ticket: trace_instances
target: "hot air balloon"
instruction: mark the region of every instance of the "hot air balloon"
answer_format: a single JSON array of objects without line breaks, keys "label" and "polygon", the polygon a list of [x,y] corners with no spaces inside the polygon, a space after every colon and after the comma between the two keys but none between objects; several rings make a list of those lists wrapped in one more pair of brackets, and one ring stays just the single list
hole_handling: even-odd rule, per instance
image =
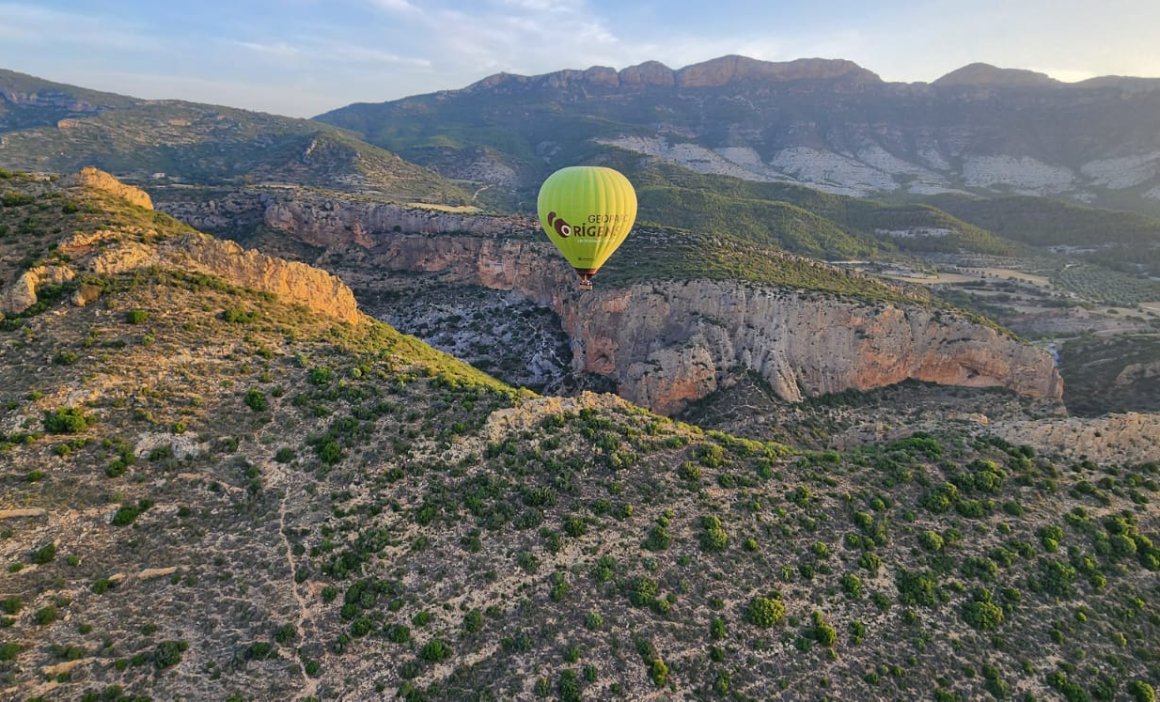
[{"label": "hot air balloon", "polygon": [[591,289],[591,278],[628,236],[637,212],[637,201],[634,189],[626,177],[617,171],[604,167],[577,166],[560,169],[551,175],[541,186],[538,197],[538,211],[541,224],[548,236],[580,276],[580,289]]}]

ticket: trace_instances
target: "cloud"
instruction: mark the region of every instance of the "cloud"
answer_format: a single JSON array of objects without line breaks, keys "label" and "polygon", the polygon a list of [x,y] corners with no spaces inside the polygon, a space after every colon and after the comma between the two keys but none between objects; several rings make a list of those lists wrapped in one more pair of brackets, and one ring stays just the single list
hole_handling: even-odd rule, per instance
[{"label": "cloud", "polygon": [[228,44],[253,52],[277,64],[311,62],[330,62],[346,64],[375,64],[427,68],[432,65],[429,59],[403,56],[383,50],[345,42],[309,40],[296,44],[280,41],[269,43],[253,41],[228,40]]},{"label": "cloud", "polygon": [[548,13],[574,13],[584,11],[587,4],[582,0],[495,0],[495,4],[506,7],[510,7],[526,11]]},{"label": "cloud", "polygon": [[370,0],[370,3],[373,7],[395,13],[422,14],[421,10],[407,0]]},{"label": "cloud", "polygon": [[21,3],[0,3],[0,35],[10,40],[30,44],[69,45],[83,47],[129,51],[150,51],[162,48],[162,42],[144,27],[126,20],[94,15],[54,10]]},{"label": "cloud", "polygon": [[336,59],[347,59],[354,62],[375,63],[426,68],[431,66],[431,60],[424,58],[415,58],[402,56],[377,49],[353,45],[333,44],[331,45],[318,47],[318,53]]},{"label": "cloud", "polygon": [[260,54],[277,57],[293,57],[301,55],[303,53],[301,49],[283,42],[267,43],[232,40],[228,43]]}]

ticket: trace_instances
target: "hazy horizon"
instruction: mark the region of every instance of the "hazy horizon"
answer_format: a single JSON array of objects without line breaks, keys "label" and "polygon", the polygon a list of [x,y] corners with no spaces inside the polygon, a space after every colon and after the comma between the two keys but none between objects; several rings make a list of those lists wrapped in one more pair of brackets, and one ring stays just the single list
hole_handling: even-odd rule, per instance
[{"label": "hazy horizon", "polygon": [[897,0],[870,8],[845,0],[824,6],[786,7],[744,0],[725,0],[709,6],[690,2],[648,2],[621,9],[609,0],[487,0],[483,2],[395,0],[259,0],[247,3],[204,2],[194,7],[173,7],[136,0],[114,0],[96,9],[78,0],[52,0],[40,3],[0,2],[0,67],[59,82],[149,99],[186,99],[306,118],[355,102],[377,102],[465,86],[498,72],[532,75],[601,65],[620,69],[653,59],[676,69],[733,53],[771,62],[814,57],[851,60],[891,82],[928,82],[973,62],[1041,72],[1066,83],[1102,75],[1160,76],[1160,3],[1119,0],[1092,7],[1077,0],[1051,3],[1033,0],[1012,7],[998,0],[977,3],[969,10],[948,4]]}]

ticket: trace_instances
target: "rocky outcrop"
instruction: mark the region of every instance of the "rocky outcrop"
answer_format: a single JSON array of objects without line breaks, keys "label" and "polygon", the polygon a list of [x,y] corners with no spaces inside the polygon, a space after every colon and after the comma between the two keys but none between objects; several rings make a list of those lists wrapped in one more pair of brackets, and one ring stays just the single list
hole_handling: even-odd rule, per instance
[{"label": "rocky outcrop", "polygon": [[0,295],[0,314],[18,314],[35,305],[38,300],[36,292],[41,284],[58,285],[71,280],[75,277],[75,272],[65,266],[36,266],[25,271],[9,286]]},{"label": "rocky outcrop", "polygon": [[672,87],[675,83],[675,74],[673,70],[658,61],[648,61],[641,64],[623,69],[619,74],[620,85],[627,87],[651,86],[656,87]]},{"label": "rocky outcrop", "polygon": [[865,81],[880,82],[880,77],[848,60],[810,59],[801,59],[788,62],[768,62],[740,56],[730,55],[686,67],[676,72],[676,83],[683,88],[699,88],[720,86],[740,81],[767,81],[830,80],[838,78],[845,78]]},{"label": "rocky outcrop", "polygon": [[[44,284],[60,285],[86,273],[101,276],[112,276],[146,268],[159,267],[213,275],[239,287],[273,294],[282,300],[349,323],[357,323],[364,318],[359,311],[352,291],[335,276],[323,270],[246,250],[237,244],[192,231],[172,236],[138,226],[126,226],[89,232],[78,232],[58,242],[57,251],[67,263],[40,266],[24,271],[0,293],[0,310],[5,314],[18,314],[37,304],[37,291]],[[100,190],[145,207],[149,197],[139,190],[122,185],[110,176],[93,168],[67,180],[76,187]],[[71,298],[78,306],[91,303],[100,293],[91,286],[81,286]]]},{"label": "rocky outcrop", "polygon": [[[745,368],[760,374],[782,398],[791,401],[852,388],[867,389],[912,379],[978,387],[1004,386],[1023,394],[1058,399],[1063,387],[1049,354],[958,315],[922,307],[842,299],[814,292],[728,281],[658,282],[578,294],[573,274],[547,243],[534,236],[506,238],[452,234],[487,220],[444,215],[449,231],[440,235],[367,231],[358,240],[346,229],[335,229],[333,240],[326,240],[328,227],[317,221],[304,226],[303,238],[339,247],[342,275],[356,288],[374,290],[384,271],[436,273],[444,282],[477,285],[498,290],[512,290],[556,312],[572,342],[574,370],[613,378],[622,397],[662,413],[673,413],[716,390],[723,376]],[[268,217],[268,224],[296,234],[301,219]],[[343,221],[360,215],[321,211],[328,220]],[[299,206],[295,211],[301,216],[320,210]]]},{"label": "rocky outcrop", "polygon": [[584,70],[564,70],[535,76],[501,73],[487,77],[468,87],[468,91],[528,89],[581,89],[604,88],[608,89],[649,87],[708,88],[749,81],[778,82],[845,79],[881,83],[880,77],[850,61],[813,58],[781,62],[771,62],[735,55],[729,55],[674,70],[657,61],[650,61],[618,71],[608,67],[597,66]]},{"label": "rocky outcrop", "polygon": [[1036,86],[1060,86],[1060,82],[1043,73],[1020,69],[1003,69],[984,63],[973,63],[948,73],[935,80],[932,85],[943,87],[958,86],[992,87],[997,86],[1019,87]]},{"label": "rocky outcrop", "polygon": [[182,269],[199,271],[219,276],[239,286],[276,295],[280,300],[301,305],[313,311],[350,323],[358,323],[361,318],[353,292],[337,277],[323,270],[301,263],[263,255],[253,250],[246,251],[236,243],[218,240],[201,234],[193,234],[172,241],[166,246],[160,247],[160,256],[165,263]]},{"label": "rocky outcrop", "polygon": [[126,185],[109,174],[92,167],[86,167],[76,174],[67,177],[64,181],[64,185],[85,188],[102,192],[126,201],[133,205],[152,210],[153,204],[149,194],[138,188]]},{"label": "rocky outcrop", "polygon": [[514,229],[530,229],[535,224],[529,219],[456,214],[434,209],[423,209],[376,203],[368,203],[353,207],[348,204],[329,199],[307,200],[294,200],[268,203],[263,216],[265,225],[276,230],[293,232],[297,238],[311,245],[326,247],[354,244],[369,248],[376,242],[371,233],[400,232],[431,234],[451,232],[484,236],[495,236],[510,232]]},{"label": "rocky outcrop", "polygon": [[265,209],[275,199],[270,193],[259,190],[230,190],[207,199],[199,198],[193,200],[171,199],[160,199],[156,203],[156,208],[184,222],[197,230],[220,235],[226,235],[252,231],[254,227],[261,223]]},{"label": "rocky outcrop", "polygon": [[723,375],[743,368],[758,373],[782,399],[792,400],[850,389],[862,390],[912,380],[977,387],[1001,386],[1035,397],[1059,397],[1063,387],[1049,355],[959,316],[922,307],[842,300],[805,292],[729,282],[691,281],[682,283],[639,286],[582,297],[578,338],[584,341],[583,362],[587,369],[616,377],[625,397],[665,414],[681,410],[686,403],[715,391]]}]

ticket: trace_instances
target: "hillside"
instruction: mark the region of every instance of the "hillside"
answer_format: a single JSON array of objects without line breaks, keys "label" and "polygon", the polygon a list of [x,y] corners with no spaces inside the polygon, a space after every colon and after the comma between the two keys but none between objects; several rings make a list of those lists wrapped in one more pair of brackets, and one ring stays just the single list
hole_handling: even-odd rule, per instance
[{"label": "hillside", "polygon": [[988,198],[968,198],[947,195],[930,198],[933,205],[977,226],[1013,241],[1086,259],[1097,264],[1132,274],[1146,274],[1160,277],[1160,218],[1129,212],[1099,209],[1050,199],[1026,197]]},{"label": "hillside", "polygon": [[639,190],[640,219],[666,226],[679,226],[717,234],[726,234],[777,246],[791,252],[834,260],[866,257],[889,259],[940,252],[1011,255],[1023,252],[1018,244],[935,208],[923,204],[893,203],[833,194],[794,184],[755,182],[729,176],[700,174],[672,164],[622,154],[605,159],[632,176]]},{"label": "hillside", "polygon": [[318,187],[400,201],[466,202],[469,196],[450,182],[391,153],[365,143],[346,132],[316,122],[211,105],[173,101],[148,101],[86,90],[0,70],[0,168],[67,173],[91,165],[138,183],[152,186],[229,185],[289,185]]},{"label": "hillside", "polygon": [[[541,398],[517,392],[343,305],[291,305],[298,282],[328,274],[249,253],[197,234],[92,176],[70,186],[7,175],[0,246],[5,290],[31,266],[78,273],[74,279],[36,285],[37,303],[5,321],[0,337],[1,466],[0,695],[22,699],[246,699],[256,694],[281,699],[597,699],[614,698],[975,699],[1024,695],[1109,699],[1145,695],[1159,679],[1157,464],[1072,462],[955,428],[850,451],[809,452],[674,423],[609,396]],[[31,245],[46,250],[42,262],[25,260]],[[82,248],[98,234],[104,247]]]},{"label": "hillside", "polygon": [[131,108],[142,102],[133,98],[55,83],[24,74],[0,69],[0,132],[39,127],[54,126],[60,119],[110,110]]}]

